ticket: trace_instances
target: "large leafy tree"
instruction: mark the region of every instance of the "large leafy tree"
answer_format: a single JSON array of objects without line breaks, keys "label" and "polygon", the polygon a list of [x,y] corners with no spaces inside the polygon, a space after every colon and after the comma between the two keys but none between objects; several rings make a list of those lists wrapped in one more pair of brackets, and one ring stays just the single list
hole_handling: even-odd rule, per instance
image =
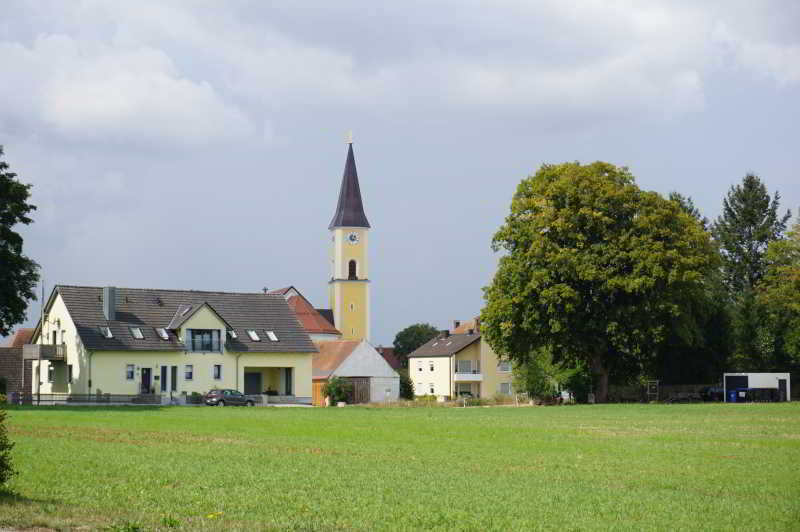
[{"label": "large leafy tree", "polygon": [[566,361],[587,366],[594,376],[597,401],[606,401],[610,373],[638,373],[652,358],[656,347],[663,341],[671,320],[682,312],[685,299],[702,291],[704,279],[714,263],[713,247],[702,225],[677,204],[651,192],[640,191],[628,169],[601,162],[584,165],[573,163],[542,166],[536,174],[520,182],[511,204],[511,212],[492,240],[494,251],[504,250],[492,284],[485,289],[486,304],[482,312],[482,333],[498,354],[523,363],[535,350],[551,348],[555,363]]},{"label": "large leafy tree", "polygon": [[769,243],[782,237],[791,214],[788,210],[782,217],[778,213],[780,196],[778,192],[771,198],[763,182],[754,174],[748,173],[743,179],[741,184],[731,186],[723,202],[723,211],[713,225],[713,235],[719,246],[724,260],[723,269],[726,283],[733,294],[739,295],[755,286],[763,276],[765,265],[765,254]]},{"label": "large leafy tree", "polygon": [[409,326],[397,333],[393,343],[395,355],[405,368],[407,366],[408,360],[406,356],[436,336],[439,332],[434,326],[427,323],[418,323]]},{"label": "large leafy tree", "polygon": [[23,254],[23,238],[13,229],[16,224],[30,224],[32,220],[27,215],[37,207],[28,203],[31,185],[21,183],[16,179],[17,175],[9,170],[9,165],[2,159],[4,147],[0,146],[0,336],[8,335],[14,325],[22,322],[25,318],[28,302],[35,297],[35,287],[38,280],[38,265]]},{"label": "large leafy tree", "polygon": [[[696,293],[689,293],[681,305],[682,312],[672,318],[664,342],[658,347],[653,365],[648,368],[647,373],[666,384],[713,383],[720,379],[733,348],[731,337],[731,315],[726,291],[719,268],[712,268],[707,273],[703,283],[703,289]],[[682,210],[694,218],[706,231],[710,231],[707,217],[703,217],[691,198],[677,192],[673,192],[668,195],[670,200],[676,202]],[[718,250],[714,250],[718,265],[720,260]]]},{"label": "large leafy tree", "polygon": [[764,332],[761,337],[766,337],[770,352],[768,367],[780,370],[782,364],[800,366],[800,222],[796,222],[789,233],[787,238],[770,242],[766,255],[765,276],[756,288],[756,301],[763,319]]}]

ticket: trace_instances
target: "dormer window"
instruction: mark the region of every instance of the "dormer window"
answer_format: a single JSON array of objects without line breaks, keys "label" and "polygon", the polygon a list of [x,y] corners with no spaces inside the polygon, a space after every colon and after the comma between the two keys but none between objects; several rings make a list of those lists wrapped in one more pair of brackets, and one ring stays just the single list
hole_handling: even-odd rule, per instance
[{"label": "dormer window", "polygon": [[159,337],[163,340],[168,340],[169,338],[168,334],[165,328],[161,327],[155,329]]},{"label": "dormer window", "polygon": [[109,338],[113,338],[112,332],[111,331],[109,327],[105,326],[100,326],[99,329],[100,334],[106,338],[111,339]]},{"label": "dormer window", "polygon": [[250,329],[246,331],[248,335],[252,341],[256,342],[260,341],[260,338],[254,329]]},{"label": "dormer window", "polygon": [[227,331],[228,334],[231,339],[237,339],[238,337],[236,331],[231,329]]},{"label": "dormer window", "polygon": [[274,332],[275,331],[266,331],[266,333],[271,342],[276,342],[279,340]]},{"label": "dormer window", "polygon": [[135,339],[140,340],[144,339],[144,336],[142,331],[140,327],[131,327],[130,330],[132,335]]},{"label": "dormer window", "polygon": [[191,351],[220,352],[220,331],[215,329],[214,330],[198,329],[187,329],[187,349]]}]

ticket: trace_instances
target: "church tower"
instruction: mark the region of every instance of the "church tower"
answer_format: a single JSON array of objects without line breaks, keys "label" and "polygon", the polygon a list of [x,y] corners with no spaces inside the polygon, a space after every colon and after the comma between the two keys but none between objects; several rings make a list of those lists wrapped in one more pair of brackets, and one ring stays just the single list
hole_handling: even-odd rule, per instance
[{"label": "church tower", "polygon": [[370,339],[370,292],[368,246],[369,223],[364,212],[351,139],[349,139],[347,156],[336,210],[329,227],[331,234],[331,278],[329,282],[329,299],[336,327],[346,340]]}]

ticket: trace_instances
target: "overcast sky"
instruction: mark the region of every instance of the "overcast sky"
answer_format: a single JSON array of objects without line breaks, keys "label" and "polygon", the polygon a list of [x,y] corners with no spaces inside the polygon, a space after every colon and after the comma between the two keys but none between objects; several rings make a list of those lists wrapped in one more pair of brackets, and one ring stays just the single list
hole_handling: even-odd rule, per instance
[{"label": "overcast sky", "polygon": [[800,203],[800,3],[796,1],[641,2],[633,1],[272,2],[258,1],[133,2],[4,0],[0,25],[0,136],[9,163],[22,181],[34,184],[35,224],[23,229],[26,254],[41,264],[48,292],[55,283],[239,291],[295,285],[318,307],[327,307],[327,226],[334,211],[346,153],[344,133],[351,128],[365,209],[371,223],[372,343],[390,345],[398,330],[418,321],[442,327],[477,314],[497,261],[489,241],[506,216],[516,184],[544,163],[605,161],[630,167],[641,187],[666,194],[674,189],[691,197],[709,219],[718,216],[725,191],[748,171],[757,173],[794,213]]}]

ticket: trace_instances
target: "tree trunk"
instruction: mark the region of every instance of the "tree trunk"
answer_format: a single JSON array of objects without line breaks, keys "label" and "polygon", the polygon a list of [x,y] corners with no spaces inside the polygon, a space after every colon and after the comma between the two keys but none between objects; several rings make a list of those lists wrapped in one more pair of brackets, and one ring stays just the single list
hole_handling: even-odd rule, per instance
[{"label": "tree trunk", "polygon": [[604,356],[601,354],[596,354],[592,360],[592,373],[594,378],[595,392],[595,402],[599,403],[603,403],[607,402],[608,394],[608,370],[605,364]]}]

